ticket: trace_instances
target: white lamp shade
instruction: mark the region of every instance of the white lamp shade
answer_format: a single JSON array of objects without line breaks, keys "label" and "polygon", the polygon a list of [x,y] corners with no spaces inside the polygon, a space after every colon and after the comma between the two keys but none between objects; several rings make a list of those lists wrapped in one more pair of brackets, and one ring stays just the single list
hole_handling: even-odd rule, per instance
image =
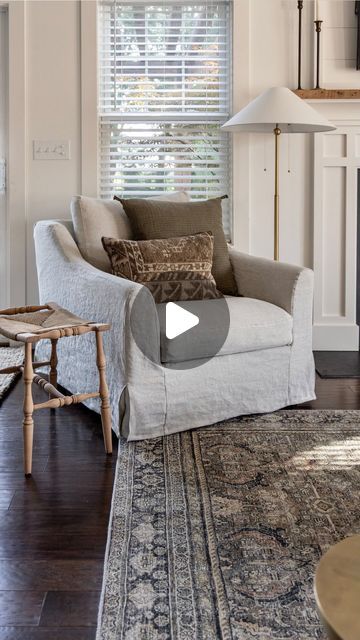
[{"label": "white lamp shade", "polygon": [[261,133],[272,132],[276,126],[284,133],[303,133],[327,131],[337,129],[327,119],[322,117],[318,112],[287,88],[283,87],[273,87],[261,94],[222,126],[225,131],[242,132],[257,132]]}]

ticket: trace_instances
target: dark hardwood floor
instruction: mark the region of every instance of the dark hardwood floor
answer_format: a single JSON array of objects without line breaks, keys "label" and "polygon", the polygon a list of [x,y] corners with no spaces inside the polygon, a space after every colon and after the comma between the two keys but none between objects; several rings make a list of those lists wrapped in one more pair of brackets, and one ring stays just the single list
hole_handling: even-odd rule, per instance
[{"label": "dark hardwood floor", "polygon": [[[0,408],[0,640],[94,640],[114,474],[117,455],[115,438],[113,457],[104,454],[100,418],[80,405],[51,412],[47,410],[36,412],[35,419],[33,477],[28,480],[24,479],[22,468],[22,386],[19,380]],[[301,406],[305,408],[360,409],[360,379],[324,380],[317,378],[317,400]],[[35,389],[37,396],[44,397]]]},{"label": "dark hardwood floor", "polygon": [[[22,384],[19,380],[0,406],[0,640],[92,640],[95,636],[96,620],[101,584],[114,474],[117,456],[117,443],[114,437],[114,454],[106,457],[103,444],[100,416],[79,405],[54,411],[46,410],[35,412],[33,477],[25,480],[22,469]],[[43,393],[35,388],[36,397],[44,399]]]},{"label": "dark hardwood floor", "polygon": [[343,378],[335,379],[323,379],[317,376],[316,381],[316,391],[317,399],[313,401],[300,405],[295,408],[324,409],[360,409],[360,379],[355,379],[351,378],[347,379]]}]

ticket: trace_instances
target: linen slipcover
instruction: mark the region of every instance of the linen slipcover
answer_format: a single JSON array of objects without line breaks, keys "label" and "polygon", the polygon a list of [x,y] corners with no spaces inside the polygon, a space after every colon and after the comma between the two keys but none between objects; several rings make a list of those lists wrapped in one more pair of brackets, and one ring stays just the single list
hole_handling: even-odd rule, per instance
[{"label": "linen slipcover", "polygon": [[[112,323],[112,328],[104,337],[104,342],[114,430],[131,440],[155,437],[206,425],[238,415],[273,411],[282,407],[311,400],[315,397],[314,388],[315,374],[312,350],[312,317],[313,273],[308,269],[247,255],[231,249],[230,256],[239,292],[246,297],[269,302],[292,316],[292,340],[290,345],[256,350],[220,355],[207,360],[204,365],[185,370],[178,370],[170,363],[165,367],[160,364],[160,339],[158,318],[155,303],[149,291],[145,290],[142,300],[150,359],[139,350],[132,336],[129,318],[133,304],[142,285],[112,275],[99,270],[84,260],[69,230],[58,221],[40,221],[35,228],[35,242],[40,298],[42,304],[51,299],[76,314],[94,321]],[[90,391],[97,383],[97,371],[95,365],[95,344],[87,335],[79,341],[75,337],[60,343],[59,382],[73,394],[81,387],[83,391]],[[86,401],[87,406],[99,413],[100,409],[98,399]],[[39,345],[37,357],[43,359],[48,346],[44,343]]]}]

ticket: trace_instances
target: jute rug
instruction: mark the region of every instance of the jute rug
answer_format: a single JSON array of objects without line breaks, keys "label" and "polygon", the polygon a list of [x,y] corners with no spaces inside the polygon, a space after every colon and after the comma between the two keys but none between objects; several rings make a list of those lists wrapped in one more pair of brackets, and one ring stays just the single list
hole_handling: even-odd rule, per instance
[{"label": "jute rug", "polygon": [[[0,347],[0,369],[6,368],[15,365],[21,365],[24,361],[24,351],[23,347]],[[16,378],[18,374],[15,373],[11,374],[0,374],[0,404],[13,383]]]},{"label": "jute rug", "polygon": [[360,532],[360,411],[284,411],[273,414],[232,420],[211,427],[148,441],[120,444],[97,636],[97,640],[218,640],[284,640],[310,640],[325,638],[315,609],[313,581],[316,564],[328,547],[348,535]]}]

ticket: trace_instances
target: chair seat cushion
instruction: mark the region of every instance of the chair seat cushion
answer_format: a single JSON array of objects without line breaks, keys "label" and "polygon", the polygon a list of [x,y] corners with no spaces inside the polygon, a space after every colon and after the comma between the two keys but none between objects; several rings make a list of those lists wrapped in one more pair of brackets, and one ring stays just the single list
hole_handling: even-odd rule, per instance
[{"label": "chair seat cushion", "polygon": [[251,298],[226,296],[226,301],[228,308],[229,328],[226,332],[227,336],[219,350],[218,345],[218,337],[219,327],[217,322],[212,320],[216,315],[212,310],[212,306],[219,304],[217,300],[189,301],[180,303],[181,307],[199,317],[200,321],[198,325],[175,338],[171,339],[166,338],[165,304],[157,305],[160,327],[161,363],[173,363],[212,357],[216,355],[225,355],[285,346],[292,344],[292,316],[282,309],[270,303]]}]

